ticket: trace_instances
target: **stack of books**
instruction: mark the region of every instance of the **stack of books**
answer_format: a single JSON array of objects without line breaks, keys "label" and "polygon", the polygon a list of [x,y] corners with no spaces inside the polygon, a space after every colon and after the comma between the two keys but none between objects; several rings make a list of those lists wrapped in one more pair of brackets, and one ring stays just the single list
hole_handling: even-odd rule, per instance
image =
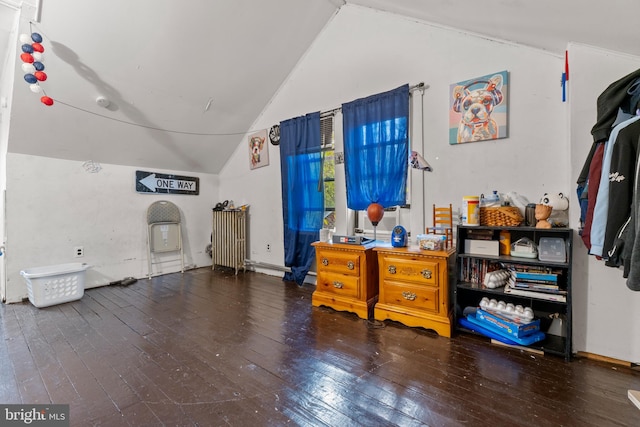
[{"label": "stack of books", "polygon": [[504,291],[507,294],[517,295],[551,301],[562,302],[566,302],[567,291],[562,289],[559,285],[559,277],[560,273],[554,272],[529,270],[522,268],[513,268],[509,270],[511,276]]}]

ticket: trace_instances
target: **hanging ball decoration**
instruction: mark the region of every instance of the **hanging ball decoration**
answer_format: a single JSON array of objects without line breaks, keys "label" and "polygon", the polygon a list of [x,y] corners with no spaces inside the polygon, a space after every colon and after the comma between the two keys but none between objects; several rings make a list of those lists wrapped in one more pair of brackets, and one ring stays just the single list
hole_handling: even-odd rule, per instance
[{"label": "hanging ball decoration", "polygon": [[26,63],[22,63],[21,67],[22,69],[25,73],[29,73],[31,74],[37,70],[34,64]]},{"label": "hanging ball decoration", "polygon": [[26,63],[32,63],[34,62],[34,58],[31,54],[27,53],[22,53],[20,56],[21,60]]},{"label": "hanging ball decoration", "polygon": [[384,216],[384,210],[383,206],[377,203],[371,203],[367,209],[367,215],[373,226],[377,226],[379,222]]},{"label": "hanging ball decoration", "polygon": [[25,74],[24,76],[24,80],[28,83],[33,84],[37,82],[38,80],[34,74]]},{"label": "hanging ball decoration", "polygon": [[42,61],[45,48],[41,43],[43,39],[40,34],[35,32],[30,35],[24,34],[20,34],[19,39],[22,44],[20,57],[23,62],[21,65],[22,70],[25,72],[24,79],[29,85],[29,89],[34,93],[42,93],[40,100],[44,105],[49,106],[54,105],[54,100],[45,93],[39,82],[43,82],[47,80],[48,76],[44,71],[45,67]]}]

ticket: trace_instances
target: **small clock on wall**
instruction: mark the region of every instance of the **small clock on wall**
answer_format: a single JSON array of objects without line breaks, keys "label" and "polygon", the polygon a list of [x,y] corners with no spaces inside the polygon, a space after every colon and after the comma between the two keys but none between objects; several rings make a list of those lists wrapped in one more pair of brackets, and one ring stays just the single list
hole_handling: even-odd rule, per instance
[{"label": "small clock on wall", "polygon": [[273,125],[269,131],[269,138],[272,145],[279,145],[280,141],[280,130],[279,125]]}]

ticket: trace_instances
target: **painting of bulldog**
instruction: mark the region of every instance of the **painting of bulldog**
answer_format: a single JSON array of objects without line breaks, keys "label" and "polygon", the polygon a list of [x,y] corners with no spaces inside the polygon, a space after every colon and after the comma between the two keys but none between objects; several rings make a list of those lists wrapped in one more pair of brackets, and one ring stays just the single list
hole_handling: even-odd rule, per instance
[{"label": "painting of bulldog", "polygon": [[450,145],[503,138],[507,137],[507,102],[506,98],[507,76],[507,70],[452,85],[451,87],[450,134]]},{"label": "painting of bulldog", "polygon": [[268,149],[268,144],[265,144],[266,138],[266,130],[264,130],[248,136],[249,149],[250,161],[250,169],[254,169],[260,167],[265,166],[269,164]]}]

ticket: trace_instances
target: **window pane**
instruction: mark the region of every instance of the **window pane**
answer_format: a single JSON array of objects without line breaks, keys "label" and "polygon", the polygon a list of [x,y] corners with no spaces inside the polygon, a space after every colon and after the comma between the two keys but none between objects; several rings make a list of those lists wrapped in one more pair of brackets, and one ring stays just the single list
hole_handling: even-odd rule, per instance
[{"label": "window pane", "polygon": [[323,172],[323,176],[325,180],[330,179],[335,179],[335,165],[334,150],[327,150],[323,152],[324,157]]},{"label": "window pane", "polygon": [[335,181],[325,181],[324,186],[325,210],[335,210]]}]

